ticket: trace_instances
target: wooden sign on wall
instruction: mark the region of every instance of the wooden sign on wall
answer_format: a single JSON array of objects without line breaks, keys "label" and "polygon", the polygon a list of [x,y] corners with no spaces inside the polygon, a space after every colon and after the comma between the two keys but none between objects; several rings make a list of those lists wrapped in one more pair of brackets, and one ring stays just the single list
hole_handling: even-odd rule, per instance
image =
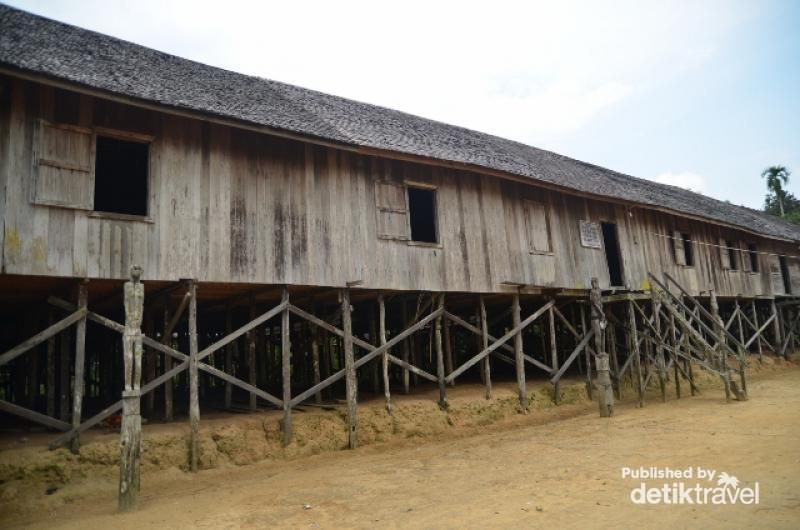
[{"label": "wooden sign on wall", "polygon": [[581,244],[583,247],[600,249],[602,246],[601,232],[599,223],[590,221],[580,220],[579,223],[579,227]]}]

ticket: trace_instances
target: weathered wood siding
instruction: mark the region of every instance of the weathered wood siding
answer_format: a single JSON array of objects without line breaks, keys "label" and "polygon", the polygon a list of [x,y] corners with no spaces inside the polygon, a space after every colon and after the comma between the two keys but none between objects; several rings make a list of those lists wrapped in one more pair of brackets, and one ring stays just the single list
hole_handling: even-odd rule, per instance
[{"label": "weathered wood siding", "polygon": [[[609,282],[604,250],[580,246],[579,219],[617,223],[625,284],[632,288],[646,288],[647,271],[670,273],[694,292],[714,285],[721,295],[784,294],[781,278],[771,274],[770,264],[778,257],[759,256],[759,272],[723,270],[718,247],[721,238],[758,244],[758,251],[796,253],[791,245],[650,210],[592,200],[474,173],[366,156],[154,112],[14,80],[6,112],[0,104],[0,169],[6,184],[3,210],[4,231],[2,260],[4,273],[123,279],[131,262],[143,264],[145,279],[174,280],[193,277],[201,281],[339,286],[360,279],[367,288],[476,292],[508,291],[500,283],[515,282],[546,287],[587,288],[593,275],[606,287]],[[40,119],[92,128],[100,127],[154,136],[150,149],[149,220],[133,221],[98,217],[90,211],[32,204],[34,134]],[[379,236],[376,183],[408,181],[436,186],[439,245],[419,245]],[[694,242],[694,267],[676,266],[670,237],[676,229],[690,234]],[[547,252],[540,226],[531,234],[531,202],[544,204],[549,223],[551,252]],[[800,270],[796,260],[789,260],[794,292],[800,292]]]}]

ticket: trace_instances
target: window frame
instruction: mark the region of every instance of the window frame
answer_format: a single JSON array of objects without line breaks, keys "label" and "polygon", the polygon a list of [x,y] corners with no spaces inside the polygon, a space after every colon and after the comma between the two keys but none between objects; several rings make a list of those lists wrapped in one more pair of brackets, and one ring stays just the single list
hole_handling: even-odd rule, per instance
[{"label": "window frame", "polygon": [[[404,180],[403,185],[405,188],[405,194],[407,218],[407,229],[408,239],[405,240],[407,245],[414,246],[436,248],[442,248],[440,229],[439,214],[438,186],[432,184],[409,180]],[[412,238],[411,221],[411,214],[409,190],[411,188],[419,189],[432,192],[433,198],[433,217],[435,242],[417,241]]]},{"label": "window frame", "polygon": [[748,242],[744,242],[748,250],[742,251],[746,253],[747,257],[750,261],[750,273],[755,274],[759,274],[761,271],[761,267],[759,257],[759,253],[758,248],[756,243]]},{"label": "window frame", "polygon": [[96,186],[96,158],[97,140],[98,136],[124,141],[148,145],[147,154],[147,175],[145,180],[146,190],[146,194],[145,215],[128,214],[116,212],[111,212],[93,209],[89,211],[89,216],[93,218],[107,219],[129,221],[137,221],[149,223],[154,223],[151,213],[151,198],[153,166],[152,147],[155,137],[152,135],[103,127],[94,127],[93,142],[94,161],[95,167],[91,170],[95,173],[94,178]]},{"label": "window frame", "polygon": [[[154,222],[151,216],[152,208],[151,193],[153,182],[153,167],[152,146],[156,136],[141,133],[98,126],[82,126],[45,119],[37,119],[34,134],[34,141],[32,163],[33,182],[31,186],[29,199],[32,205],[36,205],[82,211],[90,218],[104,218],[116,220],[145,222],[150,223]],[[95,210],[96,162],[97,140],[98,136],[139,143],[148,144],[147,158],[146,195],[146,215],[136,215]],[[91,184],[91,201],[89,205],[72,203],[66,200],[48,199],[38,197],[38,184],[42,165],[66,169],[76,170],[80,169],[87,174]],[[69,164],[45,158],[41,155],[44,148],[44,128],[50,128],[84,134],[89,136],[89,162],[86,169],[73,167]]]},{"label": "window frame", "polygon": [[[547,201],[525,198],[523,201],[523,211],[525,232],[529,254],[550,256],[554,256],[554,250],[553,239],[551,229],[552,225],[550,217],[550,207]],[[542,207],[545,221],[545,228],[549,250],[545,251],[536,249],[533,244],[531,228],[529,224],[531,221],[528,214],[528,204],[538,205]]]}]

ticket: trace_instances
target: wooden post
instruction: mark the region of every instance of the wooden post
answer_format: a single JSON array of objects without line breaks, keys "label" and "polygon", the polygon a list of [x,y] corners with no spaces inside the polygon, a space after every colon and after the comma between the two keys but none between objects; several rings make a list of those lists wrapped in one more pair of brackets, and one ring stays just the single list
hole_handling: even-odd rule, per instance
[{"label": "wooden post", "polygon": [[[256,345],[256,330],[252,330],[247,333],[248,363],[248,382],[255,387],[257,384]],[[249,317],[251,322],[256,318],[255,299],[255,295],[252,291],[249,296]],[[257,398],[256,394],[251,392],[249,396],[249,409],[254,412],[257,408]]]},{"label": "wooden post", "polygon": [[[554,373],[558,371],[559,363],[555,327],[555,317],[552,305],[548,310],[549,333],[550,343],[551,360]],[[554,401],[557,406],[561,403],[560,380],[554,383]],[[521,341],[521,331],[518,335]],[[515,326],[519,324],[519,322],[515,322]]]},{"label": "wooden post", "polygon": [[636,371],[637,382],[638,404],[639,408],[644,406],[644,388],[641,367],[641,360],[639,348],[637,324],[635,314],[634,301],[629,298],[628,301],[629,323],[630,327],[631,350],[630,354],[634,356],[634,360]]},{"label": "wooden post", "polygon": [[192,472],[198,472],[199,448],[199,442],[198,437],[200,416],[198,386],[198,362],[197,358],[198,350],[197,321],[197,307],[196,294],[197,288],[196,283],[193,279],[189,284],[190,297],[189,304],[189,348],[190,352],[189,375],[189,387],[190,392],[189,405],[190,424],[191,428],[190,451],[190,466]]},{"label": "wooden post", "polygon": [[[237,347],[237,341],[233,341],[225,347],[224,370],[228,374],[233,375],[233,357]],[[230,335],[233,331],[232,322],[232,315],[230,303],[229,301],[226,305],[225,324],[225,331],[226,335]],[[232,386],[230,382],[226,382],[224,392],[224,407],[227,411],[231,408],[232,402]]]},{"label": "wooden post", "polygon": [[[156,378],[156,368],[157,354],[155,350],[151,348],[147,348],[146,361],[146,380],[149,382]],[[153,339],[155,335],[155,325],[152,311],[149,311],[145,318],[145,335]],[[146,394],[146,410],[148,417],[151,417],[155,408],[155,391]]]},{"label": "wooden post", "polygon": [[[753,315],[753,324],[756,331],[760,329],[758,319],[758,314],[755,299],[751,299],[751,307]],[[760,362],[763,361],[763,356],[762,339],[760,333],[756,340],[758,349],[759,359]]]},{"label": "wooden post", "polygon": [[[392,414],[392,409],[390,393],[389,362],[388,354],[390,352],[386,351],[382,354],[382,368],[384,393],[386,409],[389,414]],[[385,303],[383,295],[379,293],[378,297],[379,313],[379,333],[380,345],[384,345],[387,341],[386,334],[386,318]]]},{"label": "wooden post", "polygon": [[[311,347],[313,370],[313,385],[318,385],[321,380],[320,360],[319,341],[319,332],[316,328],[311,331],[312,335],[311,342]],[[320,404],[322,401],[322,394],[321,391],[315,393],[315,403]]]},{"label": "wooden post", "polygon": [[589,298],[591,323],[595,341],[595,358],[597,378],[599,417],[612,417],[614,410],[614,401],[612,380],[610,374],[609,357],[605,350],[605,332],[607,325],[603,305],[602,292],[599,287],[598,279],[594,276],[591,280],[591,289]]},{"label": "wooden post", "polygon": [[[27,366],[28,370],[27,383],[27,408],[35,411],[38,404],[39,392],[39,358],[40,348],[37,346],[28,351],[27,358]],[[33,314],[28,314],[26,321],[27,324],[26,335],[31,334],[39,324],[38,319],[34,319]]]},{"label": "wooden post", "polygon": [[140,413],[141,395],[140,389],[142,366],[142,341],[141,326],[144,308],[144,287],[140,280],[142,269],[137,265],[133,265],[130,270],[130,280],[124,284],[125,329],[123,335],[123,354],[125,381],[122,397],[123,410],[120,431],[120,448],[121,454],[118,499],[118,510],[122,512],[133,510],[137,507],[140,485],[141,417]]},{"label": "wooden post", "polygon": [[60,334],[59,345],[60,350],[59,357],[59,418],[64,421],[69,420],[70,398],[70,372],[69,368],[70,352],[70,335],[67,331]]},{"label": "wooden post", "polygon": [[[746,349],[740,348],[739,351],[739,374],[742,387],[742,391],[746,397],[747,391],[747,387],[745,371],[745,365],[746,361],[749,356]],[[737,318],[737,322],[739,341],[741,344],[745,344],[744,333],[744,329],[742,323],[741,309],[738,300],[735,301],[735,311]]]},{"label": "wooden post", "polygon": [[[522,330],[519,330],[514,336],[515,364],[518,391],[518,395],[521,411],[525,412],[528,408],[528,404],[526,392],[526,385],[523,349]],[[512,327],[516,328],[521,324],[521,316],[520,297],[518,292],[513,295],[511,312],[513,321]]]},{"label": "wooden post", "polygon": [[[402,374],[403,390],[404,394],[409,394],[410,388],[410,383],[409,370],[403,367]],[[407,338],[402,342],[403,346],[402,358],[404,362],[409,363],[410,351],[410,338]],[[406,301],[401,298],[401,318],[404,326],[408,326],[408,313]]]},{"label": "wooden post", "polygon": [[[587,396],[591,401],[593,398],[593,388],[591,362],[591,355],[588,347],[584,349],[585,356],[586,378],[586,384]],[[580,307],[581,329],[584,335],[588,332],[585,314],[583,307]],[[576,338],[576,345],[581,341],[576,336]]]},{"label": "wooden post", "polygon": [[667,399],[666,378],[667,380],[666,367],[666,363],[661,335],[661,300],[660,296],[656,291],[655,286],[651,284],[650,288],[652,312],[653,314],[653,322],[655,330],[656,350],[656,361],[658,364],[658,375],[662,402],[666,403]]},{"label": "wooden post", "polygon": [[[380,393],[380,370],[377,362],[372,362],[369,367],[369,372],[371,379],[373,393],[376,395]],[[377,329],[376,314],[370,303],[370,316],[369,323],[370,327],[369,331],[370,335],[369,339],[371,343],[376,344],[378,343],[378,331]]]},{"label": "wooden post", "polygon": [[[444,355],[442,345],[442,317],[440,316],[435,319],[435,334],[434,339],[435,343],[437,370],[439,393],[439,407],[443,410],[447,410],[447,404],[445,386],[445,366]],[[439,308],[444,308],[444,295],[440,293],[438,305]]]},{"label": "wooden post", "polygon": [[[480,295],[479,300],[480,321],[481,329],[481,337],[482,351],[489,347],[489,341],[488,324],[485,303],[483,295]],[[492,395],[491,368],[490,359],[491,355],[487,355],[483,361],[483,365],[485,388],[485,399],[491,399]]]},{"label": "wooden post", "polygon": [[345,367],[345,375],[347,407],[348,441],[350,450],[357,448],[357,414],[356,391],[356,373],[354,365],[353,336],[352,338],[352,320],[349,289],[345,288],[340,291],[342,312],[343,344]]},{"label": "wooden post", "polygon": [[669,322],[670,328],[670,344],[672,348],[672,356],[677,400],[681,398],[681,388],[679,364],[680,360],[677,353],[679,346],[677,339],[674,314],[673,316],[670,312],[670,318]]},{"label": "wooden post", "polygon": [[[81,423],[82,403],[84,392],[85,346],[87,318],[85,316],[77,322],[76,329],[75,364],[74,370],[72,426],[76,431],[71,440],[70,446],[72,454],[79,454],[80,444],[79,434],[77,430]],[[79,285],[78,292],[78,308],[86,309],[88,305],[88,280],[82,280]]]},{"label": "wooden post", "polygon": [[[689,375],[690,389],[691,396],[695,396],[698,392],[695,383],[694,385],[693,370],[693,366],[691,360],[688,359],[685,361],[686,365],[686,371]],[[683,342],[686,355],[689,356],[691,355],[690,344],[690,336],[687,330],[684,330],[683,337],[684,338]],[[689,315],[683,314],[684,318],[688,321],[689,320],[685,318]]]},{"label": "wooden post", "polygon": [[[172,378],[164,383],[164,404],[165,408],[164,415],[165,422],[170,422],[174,420],[173,397],[173,380]],[[169,313],[168,302],[165,300],[164,315],[164,334],[162,337],[162,343],[173,347],[172,330],[170,326],[170,317]],[[165,354],[164,359],[164,371],[167,372],[172,369],[173,360],[171,356]]]},{"label": "wooden post", "polygon": [[[445,369],[447,375],[452,372],[454,368],[453,347],[451,332],[451,322],[446,319],[443,320],[444,332],[445,362]],[[455,379],[450,382],[450,386],[455,386]]]},{"label": "wooden post", "polygon": [[616,328],[610,321],[607,329],[609,342],[609,349],[614,377],[612,384],[615,391],[617,399],[622,400],[622,386],[617,351],[617,341]]},{"label": "wooden post", "polygon": [[[55,417],[55,358],[56,338],[54,334],[48,339],[47,344],[46,367],[45,366],[46,378],[46,412],[48,416]],[[54,323],[53,311],[51,308],[48,313],[48,320],[50,326]]]},{"label": "wooden post", "polygon": [[[776,306],[775,300],[773,297],[770,302],[772,315],[775,317],[773,321],[773,325],[774,343],[776,348],[779,349],[783,343],[783,339],[781,331],[782,324],[779,313]],[[776,351],[775,354],[780,356],[780,351]]]},{"label": "wooden post", "polygon": [[725,338],[723,334],[724,324],[720,316],[718,303],[714,288],[709,288],[710,304],[711,313],[713,317],[714,330],[717,343],[716,347],[717,351],[718,367],[721,373],[725,391],[726,401],[731,401],[730,377],[727,362],[727,352],[724,346],[724,342]]},{"label": "wooden post", "polygon": [[[288,446],[291,441],[292,433],[292,421],[290,401],[291,401],[291,354],[290,331],[290,312],[288,307],[282,312],[281,329],[282,374],[283,394],[283,445]],[[288,288],[284,287],[282,295],[282,303],[289,303],[289,293]]]}]

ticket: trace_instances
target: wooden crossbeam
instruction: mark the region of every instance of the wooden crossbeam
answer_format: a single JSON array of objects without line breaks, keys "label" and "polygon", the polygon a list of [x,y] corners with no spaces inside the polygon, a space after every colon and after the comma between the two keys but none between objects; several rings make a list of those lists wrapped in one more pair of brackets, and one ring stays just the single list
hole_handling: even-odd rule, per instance
[{"label": "wooden crossbeam", "polygon": [[3,366],[25,352],[38,345],[77,322],[86,316],[87,312],[86,308],[76,308],[76,310],[70,315],[50,326],[41,332],[28,339],[4,353],[0,357],[0,366]]},{"label": "wooden crossbeam", "polygon": [[[470,324],[459,317],[446,311],[444,314],[445,318],[481,337],[482,331],[478,328]],[[526,354],[523,354],[523,358],[528,362],[547,372],[549,374],[554,373],[551,367]],[[503,357],[499,352],[494,352],[494,356],[502,359],[513,365],[516,364],[514,360],[507,357]],[[514,353],[513,347],[507,344],[502,344],[501,348]],[[497,338],[487,333],[488,339],[496,342]]]},{"label": "wooden crossbeam", "polygon": [[4,400],[0,400],[0,411],[15,415],[51,428],[62,431],[67,431],[71,429],[71,425],[68,423],[26,408],[17,405]]},{"label": "wooden crossbeam", "polygon": [[535,312],[509,331],[499,339],[493,342],[493,344],[483,350],[464,363],[445,378],[448,383],[454,380],[463,373],[482,359],[497,349],[537,319],[556,303],[553,299],[544,305]]},{"label": "wooden crossbeam", "polygon": [[766,329],[772,322],[776,317],[773,313],[763,324],[744,345],[744,349],[747,350],[752,343],[754,341],[759,338],[759,337]]},{"label": "wooden crossbeam", "polygon": [[554,384],[558,382],[570,365],[588,343],[594,335],[594,330],[590,330],[581,340],[577,345],[564,363],[555,374],[551,377],[550,382]]}]

